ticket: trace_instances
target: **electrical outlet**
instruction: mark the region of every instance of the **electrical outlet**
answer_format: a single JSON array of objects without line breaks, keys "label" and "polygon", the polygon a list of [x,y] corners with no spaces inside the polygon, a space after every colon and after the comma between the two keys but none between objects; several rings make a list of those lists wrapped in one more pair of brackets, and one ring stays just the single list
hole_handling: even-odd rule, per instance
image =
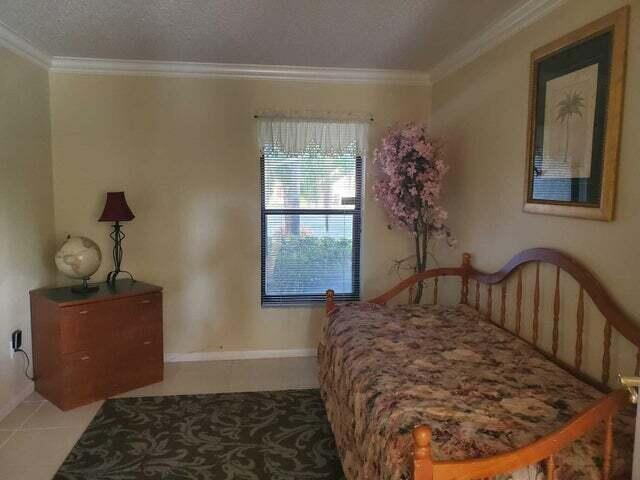
[{"label": "electrical outlet", "polygon": [[22,347],[22,331],[18,329],[12,332],[11,337],[10,345],[11,351],[11,358],[13,358],[15,353]]}]

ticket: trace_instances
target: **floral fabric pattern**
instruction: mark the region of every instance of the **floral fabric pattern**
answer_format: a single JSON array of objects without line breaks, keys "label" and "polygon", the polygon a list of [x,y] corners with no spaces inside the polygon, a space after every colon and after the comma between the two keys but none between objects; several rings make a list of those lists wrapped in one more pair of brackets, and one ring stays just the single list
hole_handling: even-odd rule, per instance
[{"label": "floral fabric pattern", "polygon": [[[432,430],[432,455],[435,460],[459,460],[491,456],[524,446],[556,430],[599,399],[603,394],[564,371],[525,342],[487,321],[472,308],[460,305],[455,307],[412,305],[390,307],[364,303],[343,305],[325,320],[318,352],[321,390],[347,480],[398,480],[410,478],[413,427],[427,424]],[[562,480],[601,479],[603,428],[589,434],[565,449],[556,458],[556,478]],[[630,479],[633,438],[634,413],[632,409],[617,416],[615,436],[614,479]],[[542,465],[532,465],[517,472],[503,475],[499,479],[545,479]]]}]

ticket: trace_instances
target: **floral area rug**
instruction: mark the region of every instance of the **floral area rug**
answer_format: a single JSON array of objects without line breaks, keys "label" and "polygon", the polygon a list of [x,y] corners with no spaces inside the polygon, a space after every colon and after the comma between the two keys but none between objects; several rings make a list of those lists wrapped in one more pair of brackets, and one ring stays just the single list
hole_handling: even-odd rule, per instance
[{"label": "floral area rug", "polygon": [[55,476],[54,480],[135,480],[139,479],[258,480],[341,480],[343,476],[331,431],[318,390],[284,391],[110,399],[106,402],[76,444]]}]

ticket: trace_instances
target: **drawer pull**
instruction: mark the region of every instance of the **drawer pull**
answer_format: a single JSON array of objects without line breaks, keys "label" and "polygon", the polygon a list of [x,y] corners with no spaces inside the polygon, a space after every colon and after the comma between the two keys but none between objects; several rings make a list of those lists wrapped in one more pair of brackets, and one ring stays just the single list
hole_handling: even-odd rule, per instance
[{"label": "drawer pull", "polygon": [[90,359],[90,356],[86,355],[84,356],[83,356],[79,359],[82,361],[86,361]]},{"label": "drawer pull", "polygon": [[89,311],[87,310],[84,310],[77,312],[81,315],[85,315],[89,313]]},{"label": "drawer pull", "polygon": [[144,344],[145,345],[151,345],[152,343],[152,341],[148,340],[149,341],[145,341]]},{"label": "drawer pull", "polygon": [[151,303],[151,300],[149,299],[144,299],[146,300],[142,300],[138,303],[143,304],[147,304]]}]

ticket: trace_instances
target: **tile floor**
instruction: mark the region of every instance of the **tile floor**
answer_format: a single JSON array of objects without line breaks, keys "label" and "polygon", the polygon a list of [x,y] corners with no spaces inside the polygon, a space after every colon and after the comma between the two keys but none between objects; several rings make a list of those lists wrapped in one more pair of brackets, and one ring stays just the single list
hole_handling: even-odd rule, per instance
[{"label": "tile floor", "polygon": [[[66,412],[62,412],[35,392],[0,422],[0,480],[50,480],[73,446],[99,409],[103,402],[98,402]],[[317,369],[315,357],[298,358],[226,361],[165,364],[164,381],[121,395],[125,396],[149,396],[250,391],[308,388],[317,388]]]}]

